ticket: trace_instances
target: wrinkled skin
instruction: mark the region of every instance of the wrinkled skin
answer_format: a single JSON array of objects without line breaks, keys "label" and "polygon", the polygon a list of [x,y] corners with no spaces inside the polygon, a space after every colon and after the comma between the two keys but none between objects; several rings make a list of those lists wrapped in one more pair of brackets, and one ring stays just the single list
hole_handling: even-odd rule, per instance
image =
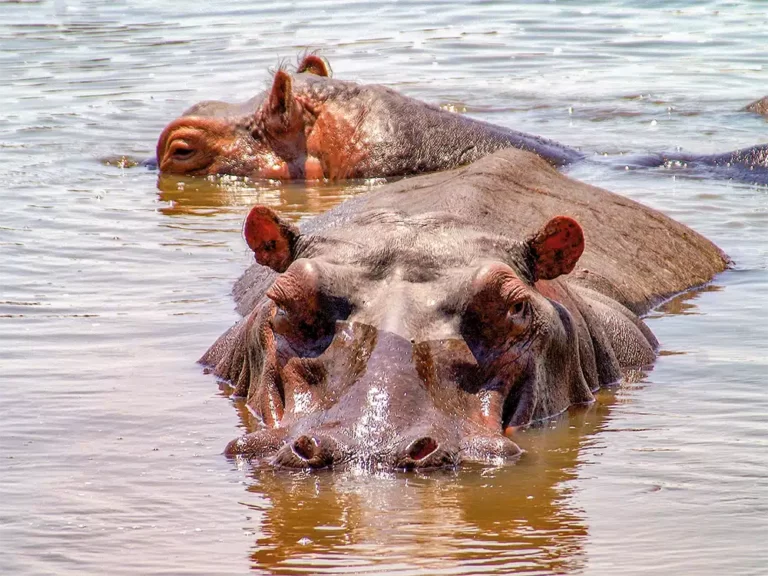
[{"label": "wrinkled skin", "polygon": [[[584,159],[584,155],[576,149],[539,137],[458,115],[405,96],[380,85],[364,85],[331,79],[328,64],[318,56],[308,55],[300,62],[294,75],[279,69],[274,76],[271,89],[242,104],[207,101],[196,104],[164,129],[157,144],[157,163],[162,173],[198,176],[217,174],[276,180],[393,177],[444,170],[467,164],[498,150],[511,147],[534,152],[557,168]],[[640,167],[676,165],[704,168],[714,177],[739,179],[751,182],[768,182],[768,146],[762,145],[725,154],[701,155],[681,153],[655,154],[607,160],[623,167],[628,164]]]},{"label": "wrinkled skin", "polygon": [[708,280],[727,265],[719,249],[692,231],[654,211],[599,189],[568,179],[531,154],[507,149],[460,170],[400,181],[348,202],[308,223],[301,231],[265,206],[253,207],[244,225],[245,238],[257,261],[236,287],[235,294],[244,319],[219,339],[201,360],[232,385],[264,427],[229,444],[227,453],[259,458],[285,467],[320,468],[351,462],[398,469],[454,466],[466,461],[494,462],[516,458],[521,452],[513,440],[515,430],[560,414],[573,404],[592,402],[595,389],[618,382],[624,369],[652,364],[657,341],[638,316],[662,299]]}]

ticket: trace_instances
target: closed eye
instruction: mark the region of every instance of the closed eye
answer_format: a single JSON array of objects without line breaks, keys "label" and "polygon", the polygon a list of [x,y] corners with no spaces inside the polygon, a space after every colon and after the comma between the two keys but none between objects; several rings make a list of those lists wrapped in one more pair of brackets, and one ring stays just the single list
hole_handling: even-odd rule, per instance
[{"label": "closed eye", "polygon": [[185,146],[177,146],[173,148],[172,154],[174,158],[183,160],[188,158],[194,154],[195,150],[189,147]]}]

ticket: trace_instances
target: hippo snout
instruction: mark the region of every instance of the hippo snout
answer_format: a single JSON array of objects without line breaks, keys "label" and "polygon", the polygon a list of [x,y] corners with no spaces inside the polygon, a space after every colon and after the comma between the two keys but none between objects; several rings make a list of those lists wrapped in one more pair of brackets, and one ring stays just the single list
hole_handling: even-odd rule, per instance
[{"label": "hippo snout", "polygon": [[224,454],[229,457],[242,456],[249,458],[263,458],[275,452],[284,442],[286,430],[282,429],[264,429],[235,439],[229,442],[224,451]]},{"label": "hippo snout", "polygon": [[375,468],[402,470],[427,469],[453,467],[459,465],[459,449],[457,443],[445,441],[441,442],[432,436],[421,436],[394,443],[397,447],[393,449],[391,443],[381,446],[372,446],[350,439],[343,441],[331,436],[320,433],[311,433],[289,439],[278,449],[271,461],[274,466],[289,468],[312,469],[327,468],[343,464],[359,464]]},{"label": "hippo snout", "polygon": [[276,467],[295,469],[321,469],[356,463],[370,467],[405,471],[455,468],[463,462],[497,463],[516,460],[523,452],[515,443],[500,435],[473,435],[460,440],[453,438],[446,438],[434,433],[407,434],[382,446],[363,446],[349,438],[342,439],[322,431],[290,435],[283,429],[267,429],[252,433],[230,442],[225,452],[230,457],[240,455],[249,458],[255,458]]}]

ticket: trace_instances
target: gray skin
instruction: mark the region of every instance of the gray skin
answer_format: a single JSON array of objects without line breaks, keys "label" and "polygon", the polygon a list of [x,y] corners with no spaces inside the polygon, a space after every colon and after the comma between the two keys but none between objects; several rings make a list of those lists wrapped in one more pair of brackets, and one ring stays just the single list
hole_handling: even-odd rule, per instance
[{"label": "gray skin", "polygon": [[[196,104],[167,126],[158,140],[157,161],[162,173],[185,175],[229,174],[254,178],[287,179],[338,179],[406,176],[448,169],[467,164],[498,150],[511,147],[536,153],[556,168],[586,160],[585,155],[574,148],[546,139],[455,114],[408,97],[383,86],[362,84],[332,79],[326,63],[317,56],[309,55],[300,62],[297,74],[280,70],[274,75],[272,88],[244,103],[236,104],[214,101]],[[618,166],[655,167],[673,163],[682,164],[716,178],[730,178],[755,183],[768,183],[768,144],[721,154],[701,155],[675,152],[616,158],[591,158],[587,160]]]},{"label": "gray skin", "polygon": [[619,382],[625,369],[650,365],[655,359],[656,339],[638,316],[668,297],[706,282],[728,265],[720,249],[693,231],[655,211],[614,194],[565,177],[535,155],[509,148],[457,170],[403,180],[347,202],[297,228],[264,207],[254,207],[245,223],[245,235],[257,261],[236,284],[234,292],[243,319],[220,338],[200,361],[229,383],[261,423],[260,429],[230,443],[226,451],[284,467],[317,468],[347,464],[400,469],[451,467],[468,461],[493,462],[516,458],[521,452],[513,440],[515,430],[558,415],[572,405],[592,402],[596,389]]}]

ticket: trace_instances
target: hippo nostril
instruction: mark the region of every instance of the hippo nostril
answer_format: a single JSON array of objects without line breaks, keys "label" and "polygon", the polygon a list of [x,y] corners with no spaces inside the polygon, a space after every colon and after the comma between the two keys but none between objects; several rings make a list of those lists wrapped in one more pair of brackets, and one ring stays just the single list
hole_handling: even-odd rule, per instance
[{"label": "hippo nostril", "polygon": [[304,435],[295,440],[292,447],[294,453],[300,458],[306,461],[312,460],[319,452],[319,446],[318,441],[313,437]]},{"label": "hippo nostril", "polygon": [[417,462],[426,458],[438,449],[438,443],[430,437],[422,437],[411,443],[407,450],[408,457]]}]

